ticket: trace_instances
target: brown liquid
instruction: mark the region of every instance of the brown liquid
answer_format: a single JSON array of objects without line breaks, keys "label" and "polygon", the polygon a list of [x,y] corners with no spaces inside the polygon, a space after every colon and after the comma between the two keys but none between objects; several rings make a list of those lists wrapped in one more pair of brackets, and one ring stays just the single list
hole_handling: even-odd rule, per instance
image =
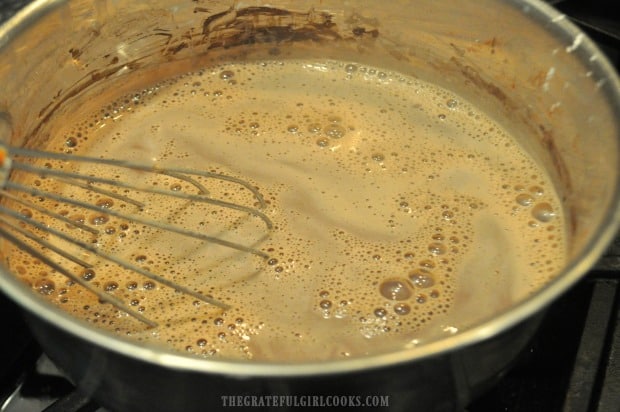
[{"label": "brown liquid", "polygon": [[[135,225],[124,228],[118,220],[83,216],[91,225],[111,228],[110,233],[98,240],[101,249],[110,250],[233,306],[225,312],[134,275],[99,266],[85,276],[160,324],[154,331],[108,305],[99,304],[96,297],[48,270],[40,270],[30,257],[14,250],[10,267],[59,306],[108,330],[204,356],[291,361],[326,359],[396,350],[461,330],[524,297],[551,279],[564,263],[565,249],[561,206],[547,176],[502,128],[460,97],[418,80],[374,68],[338,62],[273,61],[216,67],[181,76],[103,105],[101,109],[66,127],[59,118],[57,138],[49,149],[226,173],[253,183],[269,202],[266,212],[276,226],[258,247],[270,254],[270,262],[195,242],[182,243],[175,237],[165,237]],[[226,211],[188,210],[183,205],[155,204],[147,211],[150,216],[179,219],[194,227],[206,226],[218,235],[252,243],[265,233],[262,225]],[[247,193],[213,183],[207,188],[215,195],[240,203],[253,202]],[[168,187],[171,183],[163,178],[158,187]],[[68,186],[55,188],[70,195]],[[139,179],[138,175],[126,175],[125,180]],[[241,222],[233,230],[230,221]]]}]

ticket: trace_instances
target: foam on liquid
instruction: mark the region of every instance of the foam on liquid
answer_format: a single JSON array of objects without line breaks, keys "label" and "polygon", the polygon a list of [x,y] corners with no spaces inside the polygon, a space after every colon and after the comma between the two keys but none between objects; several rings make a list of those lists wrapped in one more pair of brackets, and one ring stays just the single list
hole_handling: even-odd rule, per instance
[{"label": "foam on liquid", "polygon": [[[101,106],[84,118],[66,126],[58,120],[58,132],[48,149],[211,171],[239,177],[256,186],[269,203],[265,212],[276,226],[257,247],[271,255],[268,261],[189,241],[186,246],[136,225],[126,227],[107,215],[75,217],[92,225],[107,228],[97,244],[187,286],[209,294],[233,307],[225,312],[141,277],[100,266],[80,274],[131,305],[161,326],[151,330],[51,270],[42,270],[28,254],[12,251],[10,268],[60,307],[103,328],[199,355],[282,361],[329,359],[395,350],[460,330],[527,295],[555,276],[565,259],[562,209],[546,174],[497,123],[458,96],[416,79],[355,64],[332,61],[269,61],[211,67],[163,82]],[[194,227],[254,243],[265,231],[261,224],[224,209],[196,209],[160,204],[147,211],[155,218],[182,221]],[[210,193],[238,203],[253,202],[248,192],[209,182]],[[159,187],[169,187],[170,181],[162,178]],[[71,188],[60,186],[55,189],[71,194]],[[102,196],[86,200],[106,203]],[[140,179],[130,174],[123,179]]]}]

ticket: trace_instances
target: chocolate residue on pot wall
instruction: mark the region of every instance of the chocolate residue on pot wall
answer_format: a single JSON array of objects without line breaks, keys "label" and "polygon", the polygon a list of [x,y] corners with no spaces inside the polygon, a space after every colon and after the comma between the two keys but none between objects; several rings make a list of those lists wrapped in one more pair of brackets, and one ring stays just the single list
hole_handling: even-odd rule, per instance
[{"label": "chocolate residue on pot wall", "polygon": [[[333,21],[333,17],[330,13],[311,10],[305,13],[270,7],[254,7],[238,8],[232,7],[226,11],[213,14],[204,19],[201,30],[192,30],[177,38],[170,36],[162,52],[164,56],[175,55],[181,51],[191,47],[206,46],[206,50],[221,49],[227,49],[242,45],[248,45],[262,43],[277,43],[307,41],[320,42],[341,40],[344,38]],[[360,37],[367,33],[375,38],[379,33],[375,31],[367,31],[364,27],[354,28],[350,37]],[[195,8],[194,13],[209,12],[203,8]]]},{"label": "chocolate residue on pot wall", "polygon": [[307,12],[299,12],[270,7],[249,7],[237,9],[232,8],[227,11],[212,15],[205,19],[202,26],[203,43],[210,49],[220,47],[226,48],[245,44],[307,41],[320,42],[357,38],[368,35],[374,38],[378,37],[378,31],[374,29],[369,30],[364,27],[354,27],[350,34],[341,33],[337,26],[333,21],[333,15],[326,12],[311,10]]},{"label": "chocolate residue on pot wall", "polygon": [[299,41],[310,40],[317,41],[342,39],[332,19],[332,15],[326,12],[317,12],[312,10],[306,13],[302,13],[269,7],[249,7],[238,9],[231,8],[227,11],[213,15],[204,20],[202,33],[209,49],[217,47],[228,47],[242,44],[265,43],[288,41]]},{"label": "chocolate residue on pot wall", "polygon": [[[30,134],[36,136],[51,116],[69,100],[124,70],[131,72],[138,68],[154,64],[201,55],[208,55],[210,51],[229,49],[239,46],[263,43],[279,45],[285,43],[305,42],[320,43],[339,41],[359,41],[366,38],[375,39],[380,35],[376,28],[368,28],[361,24],[356,25],[350,31],[342,32],[333,20],[333,15],[327,12],[312,10],[305,12],[293,11],[271,7],[254,7],[238,8],[234,6],[225,11],[213,14],[198,22],[199,26],[180,34],[174,34],[167,29],[155,28],[152,32],[139,36],[138,41],[150,38],[162,39],[153,43],[161,45],[153,51],[148,50],[144,55],[130,61],[123,61],[116,57],[109,60],[111,53],[104,56],[109,62],[105,68],[90,71],[73,85],[63,90],[59,90],[55,98],[39,112],[39,121]],[[85,53],[83,47],[74,46],[69,49],[69,56],[76,61]],[[195,8],[194,13],[210,12],[204,8]],[[270,50],[270,54],[279,54],[280,50],[275,47]],[[179,56],[185,50],[190,56]],[[95,47],[89,42],[85,47]]]},{"label": "chocolate residue on pot wall", "polygon": [[[541,124],[539,124],[538,127],[542,137],[541,142],[544,148],[549,155],[552,162],[553,167],[557,174],[561,182],[562,188],[565,192],[572,193],[572,184],[569,170],[556,145],[554,137],[551,131]],[[567,209],[566,217],[567,227],[571,236],[576,234],[577,228],[577,223],[576,219],[577,213],[572,202],[566,202],[566,194],[563,194],[561,199]]]},{"label": "chocolate residue on pot wall", "polygon": [[[271,7],[258,7],[234,8],[208,16],[203,22],[199,37],[193,32],[188,32],[181,38],[170,37],[165,47],[162,51],[162,55],[174,55],[187,47],[206,46],[207,51],[220,48],[225,49],[243,45],[275,43],[277,44],[309,41],[319,43],[343,40],[358,40],[362,38],[376,38],[380,35],[377,29],[358,25],[349,32],[342,32],[333,20],[334,16],[328,12],[312,10],[305,12],[293,11]],[[195,8],[194,13],[209,12],[203,8]]]},{"label": "chocolate residue on pot wall", "polygon": [[117,73],[124,68],[136,69],[140,67],[138,60],[107,68],[102,70],[95,70],[89,73],[77,82],[66,91],[60,90],[50,103],[40,110],[39,115],[40,120],[31,132],[31,136],[37,136],[42,128],[49,120],[56,111],[67,101],[75,97],[95,84],[99,83]]},{"label": "chocolate residue on pot wall", "polygon": [[[555,178],[560,181],[556,188],[560,193],[563,201],[566,200],[567,193],[571,193],[573,185],[571,179],[570,172],[556,144],[552,130],[540,123],[540,120],[529,111],[522,108],[503,90],[495,84],[485,79],[478,70],[464,61],[467,57],[466,51],[453,44],[449,45],[455,50],[456,55],[451,57],[449,61],[463,77],[463,78],[498,101],[507,113],[510,113],[518,119],[521,124],[526,125],[533,135],[537,135],[540,143],[546,154],[555,173]],[[577,229],[576,214],[572,202],[564,202],[567,209],[567,227],[571,235],[575,234]],[[453,70],[453,67],[439,64],[436,70],[445,71]],[[491,46],[496,47],[498,43],[494,37]]]},{"label": "chocolate residue on pot wall", "polygon": [[513,106],[513,102],[508,97],[504,91],[494,84],[482,78],[478,72],[472,67],[465,64],[455,57],[452,57],[450,60],[458,69],[463,76],[478,87],[486,91],[504,105],[510,108]]}]

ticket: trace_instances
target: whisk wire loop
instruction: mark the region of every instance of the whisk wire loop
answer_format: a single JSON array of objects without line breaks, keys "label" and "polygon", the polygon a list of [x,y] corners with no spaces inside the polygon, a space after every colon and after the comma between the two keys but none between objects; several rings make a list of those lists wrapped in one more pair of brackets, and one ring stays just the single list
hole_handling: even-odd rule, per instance
[{"label": "whisk wire loop", "polygon": [[[236,177],[213,172],[143,165],[123,160],[81,156],[68,153],[56,153],[9,146],[0,141],[0,236],[21,250],[97,296],[102,301],[151,327],[158,324],[130,307],[117,297],[96,287],[66,264],[59,263],[58,258],[84,269],[94,267],[88,259],[95,259],[98,264],[103,261],[109,262],[129,272],[138,274],[181,293],[224,310],[229,309],[229,305],[127,260],[105,250],[96,240],[102,231],[78,219],[69,217],[66,212],[53,211],[51,204],[60,209],[70,208],[100,213],[149,229],[152,233],[171,233],[266,259],[270,256],[255,246],[267,239],[273,225],[269,217],[261,210],[267,205],[259,191],[248,182]],[[222,238],[222,233],[212,235],[173,223],[188,205],[205,205],[200,207],[234,210],[244,216],[258,218],[266,233],[256,238],[250,245]],[[251,206],[212,197],[204,181],[225,182],[247,191],[255,203]],[[131,171],[152,179],[172,179],[184,183],[197,193],[189,193],[185,190],[166,190],[148,184],[148,179],[137,180],[144,183],[128,182],[124,171]],[[179,211],[170,220],[145,217],[149,205],[145,199],[152,199],[179,203]],[[134,208],[134,212],[122,211],[92,203],[93,196],[111,198]],[[44,185],[45,189],[20,178],[26,175],[55,183]],[[54,189],[59,185],[81,190],[82,196],[68,196],[61,190]],[[97,170],[108,167],[110,173],[81,173],[82,165],[92,166]],[[66,228],[79,229],[80,238],[71,231],[59,228],[58,222],[62,222]],[[34,218],[31,211],[36,211],[43,220]],[[30,212],[13,210],[17,205]],[[75,249],[85,258],[76,256]],[[91,237],[90,241],[83,237],[87,234]],[[48,224],[50,219],[55,225]],[[26,200],[29,195],[33,200]]]}]

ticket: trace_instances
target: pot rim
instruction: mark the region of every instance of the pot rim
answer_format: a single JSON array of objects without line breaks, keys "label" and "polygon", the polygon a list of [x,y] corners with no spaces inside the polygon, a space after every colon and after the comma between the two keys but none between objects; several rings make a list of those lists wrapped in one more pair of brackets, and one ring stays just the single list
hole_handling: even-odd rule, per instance
[{"label": "pot rim", "polygon": [[[246,377],[263,377],[310,376],[351,372],[395,365],[444,354],[492,337],[521,322],[544,308],[583,277],[602,255],[620,228],[620,171],[613,178],[616,182],[610,208],[605,215],[597,232],[583,249],[564,269],[558,276],[531,296],[500,313],[482,320],[468,329],[453,335],[425,343],[419,347],[407,348],[394,352],[349,359],[295,363],[260,362],[225,359],[202,359],[194,356],[173,353],[159,348],[145,345],[94,327],[85,321],[72,317],[67,313],[33,294],[31,289],[14,277],[0,275],[0,289],[29,312],[72,335],[113,352],[171,369]],[[580,41],[576,54],[606,80],[601,86],[616,115],[620,120],[620,81],[614,68],[590,38],[555,9],[539,0],[509,0],[512,6],[521,10],[537,21],[546,23],[547,28],[571,44],[579,37]],[[0,28],[0,50],[23,29],[57,6],[64,4],[68,0],[36,0],[25,7]]]}]

